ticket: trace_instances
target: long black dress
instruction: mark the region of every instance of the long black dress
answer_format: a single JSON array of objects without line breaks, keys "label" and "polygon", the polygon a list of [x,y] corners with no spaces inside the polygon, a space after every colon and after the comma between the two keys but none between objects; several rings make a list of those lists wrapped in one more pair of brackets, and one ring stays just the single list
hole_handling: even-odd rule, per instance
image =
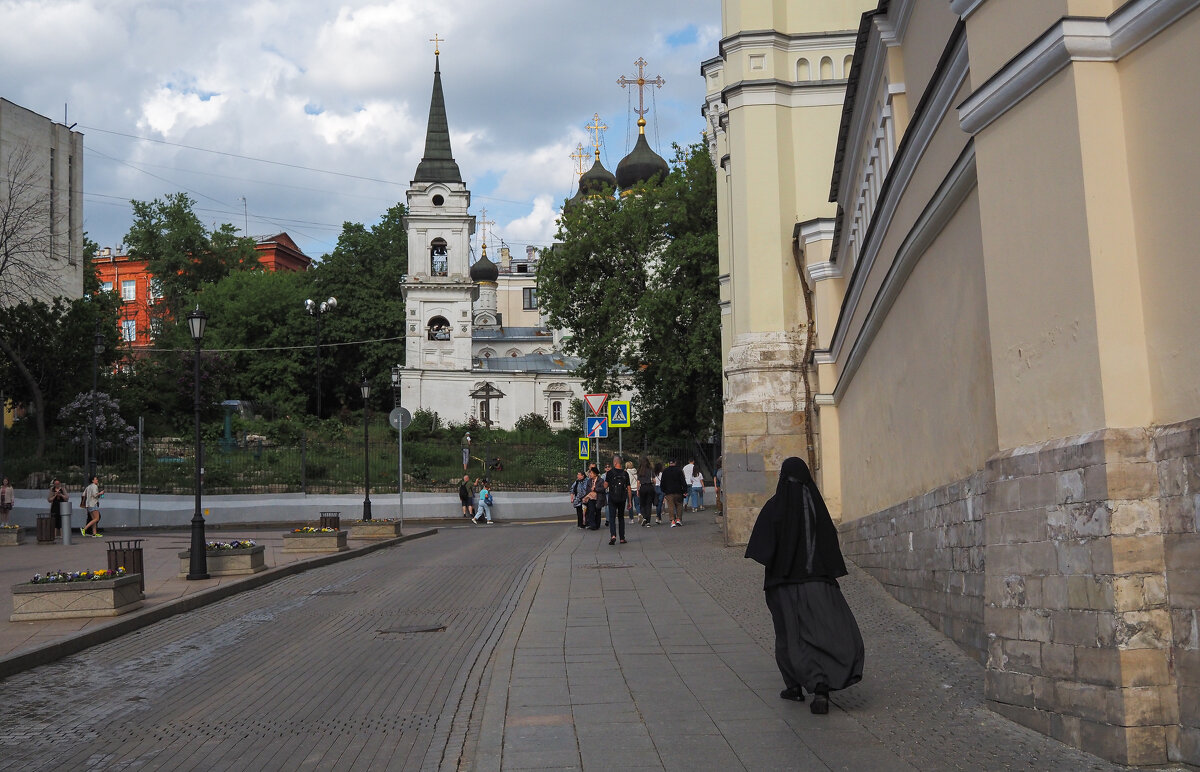
[{"label": "long black dress", "polygon": [[835,580],[847,573],[832,519],[804,461],[792,456],[782,466],[776,493],[760,511],[744,554],[765,566],[764,590],[776,633],[775,658],[788,691],[803,688],[811,693],[843,689],[862,680],[864,648],[858,625]]}]

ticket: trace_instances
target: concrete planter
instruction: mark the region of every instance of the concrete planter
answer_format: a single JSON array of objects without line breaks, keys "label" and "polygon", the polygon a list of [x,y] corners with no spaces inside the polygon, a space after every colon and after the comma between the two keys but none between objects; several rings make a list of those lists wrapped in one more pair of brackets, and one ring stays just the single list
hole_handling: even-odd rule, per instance
[{"label": "concrete planter", "polygon": [[287,553],[323,553],[343,551],[348,549],[347,541],[348,531],[339,530],[334,532],[322,533],[293,533],[289,532],[284,534],[284,546],[282,552]]},{"label": "concrete planter", "polygon": [[129,574],[109,580],[55,584],[19,584],[12,587],[13,612],[10,618],[12,622],[87,617],[117,616],[141,607],[145,599],[140,587],[141,574]]},{"label": "concrete planter", "polygon": [[401,536],[401,523],[397,521],[356,521],[350,524],[349,534],[350,538],[372,540],[378,540],[395,538]]},{"label": "concrete planter", "polygon": [[[260,545],[250,548],[230,550],[214,550],[206,551],[206,564],[210,576],[219,576],[253,574],[265,570],[265,546]],[[179,577],[186,577],[190,570],[190,549],[177,553],[180,561]]]},{"label": "concrete planter", "polygon": [[23,529],[0,529],[0,547],[9,546],[18,546],[24,543],[23,533]]}]

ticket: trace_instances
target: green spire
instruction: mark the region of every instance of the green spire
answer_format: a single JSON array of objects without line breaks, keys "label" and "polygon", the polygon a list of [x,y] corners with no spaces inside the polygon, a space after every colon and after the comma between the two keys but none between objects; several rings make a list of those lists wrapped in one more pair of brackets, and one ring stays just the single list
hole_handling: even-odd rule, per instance
[{"label": "green spire", "polygon": [[413,181],[420,182],[462,183],[461,174],[452,154],[440,73],[440,58],[435,53],[435,68],[432,97],[429,114],[425,149],[422,159],[417,168]]}]

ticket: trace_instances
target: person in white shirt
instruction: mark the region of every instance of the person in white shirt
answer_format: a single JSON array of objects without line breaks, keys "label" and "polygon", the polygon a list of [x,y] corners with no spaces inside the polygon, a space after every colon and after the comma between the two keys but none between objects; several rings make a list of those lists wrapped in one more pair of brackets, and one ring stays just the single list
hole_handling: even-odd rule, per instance
[{"label": "person in white shirt", "polygon": [[688,488],[688,493],[685,499],[685,510],[696,511],[696,505],[694,504],[691,492],[692,480],[695,469],[695,459],[689,459],[688,463],[683,466],[682,470],[686,484]]},{"label": "person in white shirt", "polygon": [[692,511],[705,510],[703,493],[704,489],[704,478],[702,473],[699,469],[695,469],[692,478],[691,487]]}]

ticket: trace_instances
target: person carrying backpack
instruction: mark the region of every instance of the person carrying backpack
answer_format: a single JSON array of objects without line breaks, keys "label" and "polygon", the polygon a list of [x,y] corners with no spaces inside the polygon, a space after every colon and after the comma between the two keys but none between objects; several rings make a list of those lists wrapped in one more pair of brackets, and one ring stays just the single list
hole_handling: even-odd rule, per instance
[{"label": "person carrying backpack", "polygon": [[490,488],[490,484],[487,478],[483,478],[480,485],[478,503],[478,514],[471,519],[473,523],[480,524],[479,517],[486,517],[486,523],[489,525],[494,524],[491,512],[491,508],[494,503]]}]

